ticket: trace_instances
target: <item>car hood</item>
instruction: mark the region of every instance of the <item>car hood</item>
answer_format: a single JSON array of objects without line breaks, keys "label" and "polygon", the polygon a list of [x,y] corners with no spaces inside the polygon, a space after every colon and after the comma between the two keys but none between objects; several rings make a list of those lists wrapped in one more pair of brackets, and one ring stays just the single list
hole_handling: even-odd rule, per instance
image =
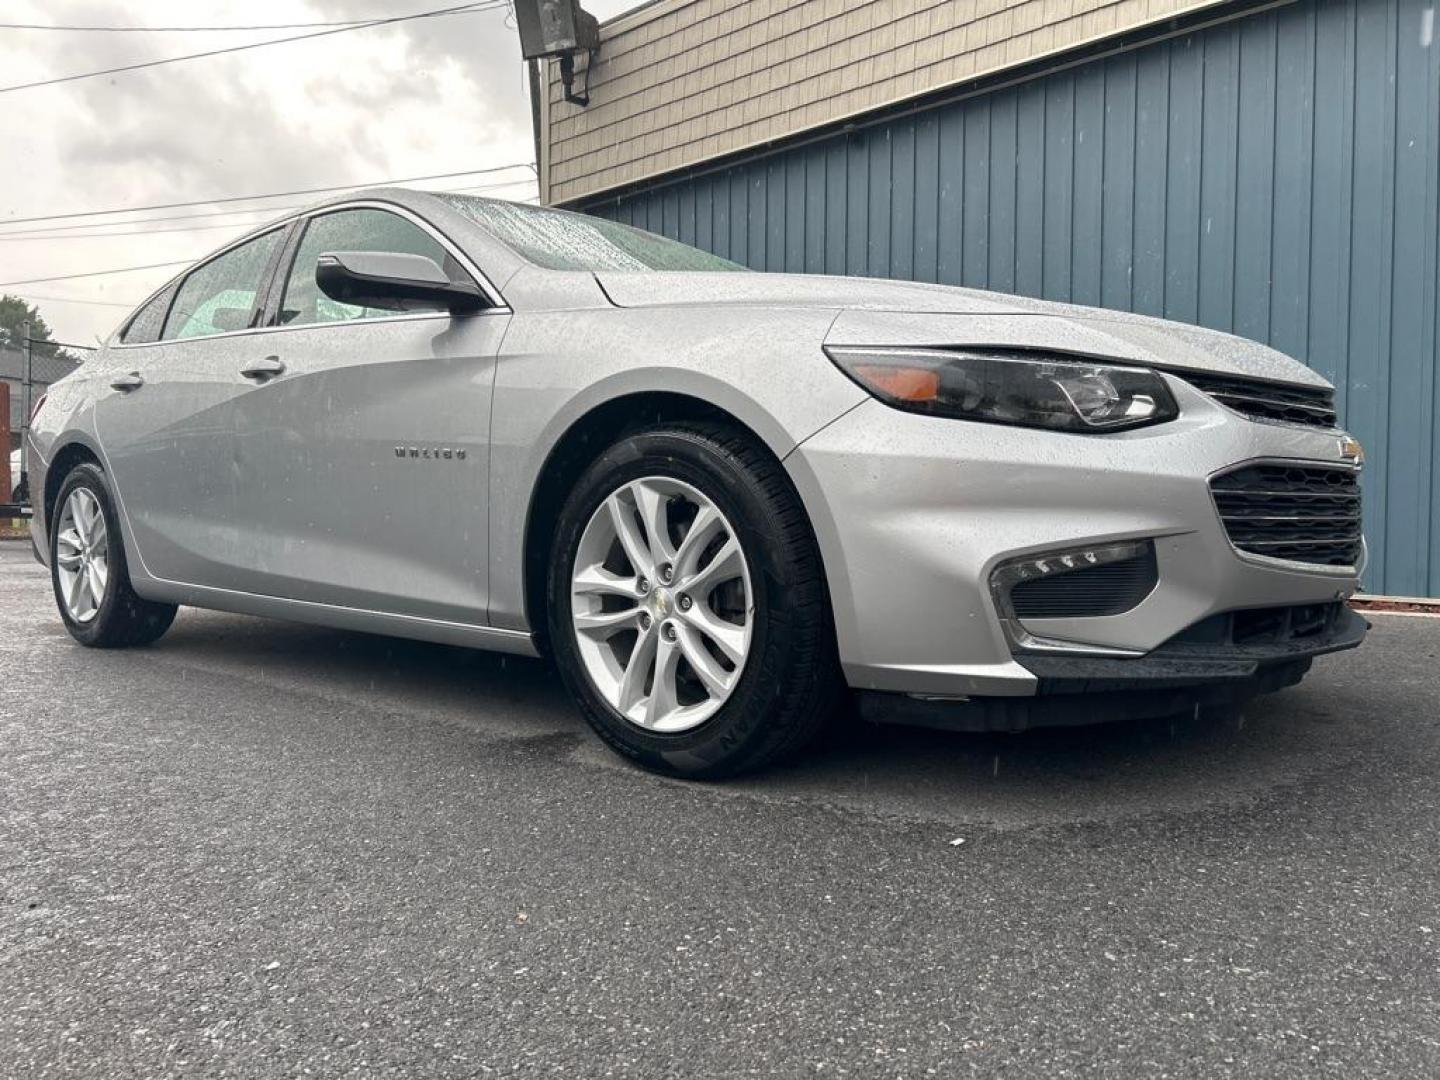
[{"label": "car hood", "polygon": [[703,304],[830,307],[857,310],[974,314],[1022,312],[1050,306],[1043,302],[997,293],[939,285],[868,278],[753,272],[598,272],[596,277],[613,303],[621,307],[646,307]]},{"label": "car hood", "polygon": [[950,347],[998,347],[1043,349],[1122,360],[1179,371],[1192,370],[1238,375],[1309,386],[1329,386],[1325,380],[1299,362],[1267,346],[1228,334],[1149,316],[957,287],[866,278],[766,273],[656,273],[599,272],[595,276],[612,304],[626,308],[733,305],[783,309],[797,306],[838,310],[826,344]]}]

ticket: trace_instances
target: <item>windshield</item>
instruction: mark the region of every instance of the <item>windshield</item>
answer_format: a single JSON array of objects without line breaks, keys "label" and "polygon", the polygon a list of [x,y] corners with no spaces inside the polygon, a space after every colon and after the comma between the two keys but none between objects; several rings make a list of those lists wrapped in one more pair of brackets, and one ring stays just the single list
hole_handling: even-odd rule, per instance
[{"label": "windshield", "polygon": [[547,269],[590,271],[743,271],[745,267],[676,241],[601,218],[472,196],[437,194],[438,198],[479,225],[530,262]]}]

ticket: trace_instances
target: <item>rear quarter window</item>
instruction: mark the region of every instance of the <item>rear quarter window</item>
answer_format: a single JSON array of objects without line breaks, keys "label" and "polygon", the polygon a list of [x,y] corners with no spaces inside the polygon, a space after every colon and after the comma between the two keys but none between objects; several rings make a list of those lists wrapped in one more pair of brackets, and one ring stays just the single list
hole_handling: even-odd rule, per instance
[{"label": "rear quarter window", "polygon": [[124,325],[119,335],[119,341],[124,344],[145,344],[159,340],[174,291],[174,285],[167,287],[136,310]]}]

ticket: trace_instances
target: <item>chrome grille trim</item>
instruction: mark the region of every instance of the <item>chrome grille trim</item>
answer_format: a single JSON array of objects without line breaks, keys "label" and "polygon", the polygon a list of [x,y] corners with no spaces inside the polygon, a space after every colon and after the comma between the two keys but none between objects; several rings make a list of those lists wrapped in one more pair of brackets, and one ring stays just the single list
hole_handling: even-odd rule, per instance
[{"label": "chrome grille trim", "polygon": [[1334,389],[1275,383],[1238,376],[1191,372],[1176,372],[1177,376],[1228,408],[1252,419],[1335,430],[1337,424]]},{"label": "chrome grille trim", "polygon": [[1212,477],[1210,487],[1216,508],[1232,545],[1239,551],[1257,556],[1328,568],[1354,567],[1360,562],[1363,545],[1359,470],[1352,467],[1305,462],[1264,461],[1247,463]]}]

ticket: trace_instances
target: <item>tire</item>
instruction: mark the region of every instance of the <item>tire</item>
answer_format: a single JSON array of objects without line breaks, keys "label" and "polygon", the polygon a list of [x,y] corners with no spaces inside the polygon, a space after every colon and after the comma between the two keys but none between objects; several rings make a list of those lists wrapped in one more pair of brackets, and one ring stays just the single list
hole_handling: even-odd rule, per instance
[{"label": "tire", "polygon": [[[119,525],[103,471],[94,464],[86,463],[76,466],[64,479],[57,497],[50,526],[50,563],[52,584],[57,606],[68,631],[80,643],[89,647],[112,648],[149,644],[161,637],[173,622],[178,607],[139,598],[131,586]],[[84,507],[98,515],[76,528],[75,521]],[[75,580],[84,577],[80,595],[73,592]],[[104,572],[100,579],[89,571],[98,564]],[[103,538],[95,538],[96,528],[103,528]]]},{"label": "tire", "polygon": [[[753,439],[724,425],[689,421],[650,428],[622,437],[591,464],[572,490],[560,514],[553,543],[547,589],[549,639],[561,677],[596,733],[614,750],[653,771],[695,779],[715,779],[765,767],[795,755],[814,740],[842,695],[833,626],[818,547],[799,499],[778,461]],[[616,506],[633,507],[644,542],[638,561],[650,556],[656,580],[649,590],[615,524]],[[647,695],[630,707],[626,679],[644,636],[656,631]],[[590,637],[606,619],[626,620],[631,602],[640,615],[597,647]],[[664,530],[677,554],[673,567],[649,550],[650,533]],[[606,590],[633,592],[592,602],[588,594],[598,576]],[[659,531],[643,524],[658,491],[662,504]],[[722,564],[717,581],[733,570],[735,576],[710,592],[702,580]],[[739,662],[726,650],[747,641]],[[696,586],[694,599],[683,591],[687,580]],[[594,563],[605,550],[611,562]],[[607,529],[616,535],[607,549]]]}]

